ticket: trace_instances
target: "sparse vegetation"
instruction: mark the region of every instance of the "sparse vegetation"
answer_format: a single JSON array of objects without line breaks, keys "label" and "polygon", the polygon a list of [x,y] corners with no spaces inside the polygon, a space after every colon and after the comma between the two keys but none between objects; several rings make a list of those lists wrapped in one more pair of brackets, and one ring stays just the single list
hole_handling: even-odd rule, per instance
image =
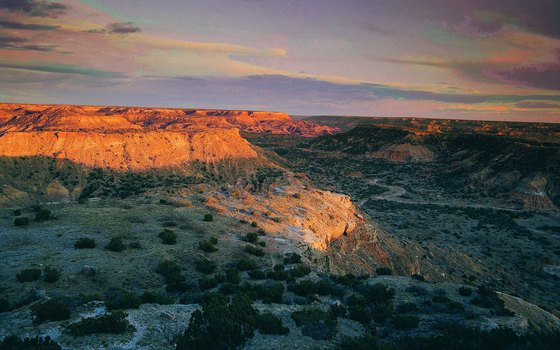
[{"label": "sparse vegetation", "polygon": [[18,281],[23,283],[26,282],[38,281],[41,275],[41,270],[36,268],[27,268],[29,269],[24,269],[17,273],[16,277]]},{"label": "sparse vegetation", "polygon": [[106,248],[107,249],[111,251],[117,252],[121,252],[125,250],[126,249],[126,245],[123,243],[123,239],[120,237],[112,237]]},{"label": "sparse vegetation", "polygon": [[246,245],[245,248],[245,252],[247,252],[249,254],[254,255],[258,257],[261,257],[265,255],[265,251],[252,245]]},{"label": "sparse vegetation", "polygon": [[141,298],[136,294],[132,292],[120,289],[109,289],[105,294],[104,298],[105,304],[108,310],[114,310],[137,309],[142,303]]},{"label": "sparse vegetation", "polygon": [[27,226],[29,223],[29,218],[25,217],[18,217],[14,219],[14,225],[17,226]]},{"label": "sparse vegetation", "polygon": [[177,240],[177,235],[173,230],[167,229],[165,229],[159,233],[159,237],[162,241],[163,244],[172,245],[176,244]]},{"label": "sparse vegetation", "polygon": [[135,328],[127,321],[127,314],[122,311],[115,311],[94,317],[84,318],[77,322],[69,325],[67,327],[73,335],[80,336],[103,333],[120,334],[125,333],[126,331]]},{"label": "sparse vegetation", "polygon": [[45,282],[49,283],[53,283],[59,280],[59,279],[61,275],[61,271],[58,269],[54,267],[50,266],[46,266],[43,271],[44,277]]},{"label": "sparse vegetation", "polygon": [[0,344],[0,349],[3,350],[62,350],[62,347],[48,336],[43,338],[44,337],[27,338],[21,339],[15,335],[11,335],[4,338]]},{"label": "sparse vegetation", "polygon": [[85,237],[82,237],[75,242],[74,247],[76,249],[91,249],[96,247],[96,243],[94,239]]},{"label": "sparse vegetation", "polygon": [[195,264],[196,270],[204,274],[211,274],[217,271],[217,266],[213,261],[206,258],[201,258],[197,260],[196,259]]},{"label": "sparse vegetation", "polygon": [[66,320],[70,318],[70,311],[65,304],[54,299],[50,299],[50,300],[32,305],[30,308],[33,313],[34,317],[34,323],[39,324],[48,321],[61,321]]}]

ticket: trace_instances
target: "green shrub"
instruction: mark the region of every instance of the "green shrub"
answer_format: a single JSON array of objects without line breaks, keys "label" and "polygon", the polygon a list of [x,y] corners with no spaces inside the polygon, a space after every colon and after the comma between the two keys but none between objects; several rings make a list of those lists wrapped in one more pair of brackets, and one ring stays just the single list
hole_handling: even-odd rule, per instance
[{"label": "green shrub", "polygon": [[22,215],[22,210],[20,209],[14,209],[13,211],[13,215],[15,216],[19,216]]},{"label": "green shrub", "polygon": [[282,321],[280,318],[269,313],[258,315],[257,320],[257,327],[260,333],[263,334],[280,335],[284,335],[289,334],[289,328],[283,326]]},{"label": "green shrub", "polygon": [[75,242],[74,247],[76,249],[89,249],[94,248],[96,247],[96,243],[94,239],[85,237],[82,237]]},{"label": "green shrub", "polygon": [[114,311],[106,314],[82,319],[78,322],[70,324],[66,327],[70,330],[70,333],[76,336],[82,336],[101,333],[122,334],[129,330],[135,329],[127,320],[127,314],[122,311]]},{"label": "green shrub", "polygon": [[417,328],[419,324],[419,319],[417,316],[409,315],[397,315],[392,318],[391,322],[394,328],[400,330],[407,330]]},{"label": "green shrub", "polygon": [[142,249],[142,245],[138,242],[132,242],[129,244],[129,248],[132,249]]},{"label": "green shrub", "polygon": [[177,235],[173,230],[167,229],[165,229],[159,233],[159,236],[162,241],[163,244],[171,245],[176,244],[177,240]]},{"label": "green shrub", "polygon": [[25,282],[29,282],[36,281],[40,278],[41,274],[41,270],[36,268],[30,268],[28,269],[24,269],[17,273],[16,277],[18,281],[22,283]]},{"label": "green shrub", "polygon": [[204,274],[211,274],[217,271],[217,265],[211,260],[204,258],[202,258],[195,261],[195,266],[196,270]]},{"label": "green shrub", "polygon": [[296,253],[288,253],[284,258],[284,263],[287,264],[297,264],[301,263],[302,259],[300,255]]},{"label": "green shrub", "polygon": [[222,293],[226,295],[230,295],[235,294],[237,293],[239,289],[237,284],[229,283],[223,283],[219,288],[220,293]]},{"label": "green shrub", "polygon": [[257,284],[253,285],[246,283],[241,286],[241,290],[248,295],[251,299],[256,300],[261,300],[264,304],[277,303],[282,303],[283,298],[283,294],[285,290],[284,284],[280,283],[272,282],[274,283]]},{"label": "green shrub", "polygon": [[199,288],[201,291],[205,291],[211,289],[212,289],[218,286],[218,280],[214,277],[203,277],[198,280],[198,284]]},{"label": "green shrub", "polygon": [[21,339],[15,335],[11,335],[4,338],[0,344],[0,349],[3,350],[62,350],[62,347],[48,336],[44,338],[38,337]]},{"label": "green shrub", "polygon": [[497,293],[485,286],[480,286],[477,291],[477,296],[475,296],[471,302],[473,304],[490,310],[493,315],[502,316],[512,316],[515,314],[510,310],[504,307],[504,301],[499,297]]},{"label": "green shrub", "polygon": [[60,270],[55,268],[51,266],[46,266],[44,269],[43,274],[44,272],[44,278],[45,282],[49,283],[53,283],[59,280],[61,274]]},{"label": "green shrub", "polygon": [[248,274],[251,279],[260,280],[264,279],[266,278],[266,274],[263,271],[259,270],[250,270],[252,271],[248,271]]},{"label": "green shrub", "polygon": [[333,349],[337,350],[393,350],[393,347],[383,345],[379,345],[377,338],[370,335],[367,335],[355,338],[345,337],[338,343],[336,348]]},{"label": "green shrub", "polygon": [[255,261],[254,261],[250,259],[241,259],[236,262],[236,266],[239,271],[245,271],[252,270],[256,270],[258,267]]},{"label": "green shrub", "polygon": [[266,235],[266,231],[262,228],[259,228],[257,232],[257,233],[259,236],[263,236]]},{"label": "green shrub", "polygon": [[255,232],[248,232],[245,237],[242,238],[243,241],[251,243],[256,243],[258,240],[258,234]]},{"label": "green shrub", "polygon": [[208,222],[212,222],[213,220],[213,215],[211,214],[205,214],[203,218],[203,221]]},{"label": "green shrub", "polygon": [[348,310],[346,306],[341,303],[336,303],[338,304],[334,304],[330,305],[330,312],[333,317],[338,317],[345,318]]},{"label": "green shrub", "polygon": [[199,249],[207,253],[211,253],[217,251],[218,249],[216,246],[209,241],[200,241],[199,244]]},{"label": "green shrub", "polygon": [[209,242],[210,243],[214,245],[217,245],[218,243],[218,238],[216,237],[210,237]]},{"label": "green shrub", "polygon": [[240,276],[239,272],[236,267],[232,267],[226,270],[225,279],[228,282],[234,284],[238,284],[240,281]]},{"label": "green shrub", "polygon": [[4,298],[0,298],[0,313],[11,311],[11,308],[12,310],[11,304],[8,300]]},{"label": "green shrub", "polygon": [[424,282],[426,280],[425,277],[419,274],[414,274],[410,276],[412,277],[411,278],[415,279],[416,280]]},{"label": "green shrub", "polygon": [[251,227],[255,227],[254,228],[258,227],[257,221],[256,223],[254,220],[251,224]]},{"label": "green shrub", "polygon": [[254,255],[258,257],[261,257],[265,255],[265,254],[264,250],[261,249],[253,246],[251,245],[246,245],[245,248],[245,252],[250,253],[248,254]]},{"label": "green shrub", "polygon": [[397,306],[397,312],[401,313],[405,313],[418,312],[419,310],[418,306],[415,303],[411,302],[406,302]]},{"label": "green shrub", "polygon": [[246,295],[238,294],[228,305],[226,297],[218,296],[209,298],[205,297],[202,303],[202,310],[198,310],[194,311],[189,322],[189,326],[182,335],[178,338],[176,349],[181,350],[194,349],[203,350],[226,349],[235,349],[239,348],[249,339],[253,337],[258,313],[254,308],[250,299]]},{"label": "green shrub", "polygon": [[392,275],[392,270],[390,268],[386,267],[380,267],[376,268],[376,274],[379,275]]},{"label": "green shrub", "polygon": [[387,304],[393,301],[395,293],[394,289],[390,288],[383,284],[378,283],[372,286],[365,287],[362,293],[369,301],[375,304]]},{"label": "green shrub", "polygon": [[173,304],[175,300],[172,298],[166,295],[157,292],[153,292],[147,291],[142,294],[141,299],[142,303],[157,304],[164,305]]},{"label": "green shrub", "polygon": [[464,296],[471,296],[473,292],[473,290],[472,288],[461,286],[463,287],[459,287],[458,291],[459,295]]},{"label": "green shrub", "polygon": [[315,307],[308,307],[302,310],[294,311],[291,315],[291,317],[294,321],[297,327],[300,327],[307,324],[314,323],[319,321],[328,319],[331,315],[327,312],[324,311],[319,308]]},{"label": "green shrub", "polygon": [[308,275],[311,271],[311,270],[308,266],[301,264],[299,264],[290,270],[289,271],[291,276],[295,278],[303,277]]},{"label": "green shrub", "polygon": [[266,242],[264,241],[259,241],[257,244],[262,247],[266,247]]},{"label": "green shrub", "polygon": [[166,290],[169,292],[179,292],[184,291],[188,289],[188,285],[186,283],[185,277],[181,274],[181,270],[178,264],[173,261],[168,260],[160,262],[155,272],[164,277],[166,284]]},{"label": "green shrub", "polygon": [[70,311],[66,305],[54,299],[51,299],[47,301],[42,303],[32,305],[30,308],[33,313],[34,317],[34,322],[39,324],[48,321],[59,321],[66,320],[70,318]]},{"label": "green shrub", "polygon": [[138,309],[142,302],[140,297],[135,293],[120,289],[109,289],[105,294],[105,299],[104,297],[105,304],[108,310],[117,310],[134,309]]},{"label": "green shrub", "polygon": [[274,271],[269,271],[266,275],[267,278],[279,281],[284,281],[288,279],[290,275],[289,275],[288,271],[282,270],[272,270]]},{"label": "green shrub", "polygon": [[18,217],[14,219],[14,225],[17,226],[25,226],[29,224],[29,218],[25,217]]},{"label": "green shrub", "polygon": [[39,222],[49,220],[51,217],[51,211],[47,209],[42,208],[37,211],[35,216],[35,220]]},{"label": "green shrub", "polygon": [[106,249],[116,252],[121,252],[125,250],[127,248],[126,247],[121,237],[112,237],[108,245],[107,244]]},{"label": "green shrub", "polygon": [[297,282],[297,283],[289,285],[288,289],[298,295],[303,296],[308,296],[314,294],[322,295],[326,295],[331,294],[331,295],[340,296],[341,290],[337,289],[329,279],[323,279],[316,282],[308,279]]}]

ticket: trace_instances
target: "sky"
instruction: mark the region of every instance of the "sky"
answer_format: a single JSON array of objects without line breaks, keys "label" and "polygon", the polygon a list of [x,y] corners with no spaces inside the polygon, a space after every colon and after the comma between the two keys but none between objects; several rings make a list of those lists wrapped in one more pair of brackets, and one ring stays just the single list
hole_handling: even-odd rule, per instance
[{"label": "sky", "polygon": [[557,0],[298,0],[158,0],[58,0],[0,0],[0,102],[115,105],[284,111],[294,115],[348,115],[560,122],[560,13]]}]

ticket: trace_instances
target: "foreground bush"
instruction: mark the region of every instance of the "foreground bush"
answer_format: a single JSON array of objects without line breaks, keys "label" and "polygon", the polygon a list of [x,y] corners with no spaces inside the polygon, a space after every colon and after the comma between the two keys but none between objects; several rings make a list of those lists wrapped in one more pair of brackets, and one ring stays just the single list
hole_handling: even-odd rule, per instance
[{"label": "foreground bush", "polygon": [[203,221],[208,222],[212,222],[213,220],[213,215],[211,214],[205,214],[203,218]]},{"label": "foreground bush", "polygon": [[41,274],[41,270],[36,268],[31,268],[27,269],[22,270],[18,273],[16,275],[17,280],[22,283],[25,282],[29,282],[36,281],[40,278]]},{"label": "foreground bush", "polygon": [[173,230],[165,229],[159,233],[159,236],[162,241],[163,244],[171,245],[176,244],[177,240],[177,235]]},{"label": "foreground bush", "polygon": [[59,280],[59,279],[61,275],[61,271],[51,266],[46,266],[44,269],[44,278],[45,282],[49,283],[53,283]]},{"label": "foreground bush", "polygon": [[120,289],[109,289],[105,294],[105,304],[108,310],[129,309],[137,309],[142,303],[140,297],[135,293]]},{"label": "foreground bush", "polygon": [[195,261],[195,266],[196,270],[204,274],[210,274],[216,272],[217,269],[217,265],[211,260],[204,258],[202,258]]},{"label": "foreground bush", "polygon": [[250,253],[248,254],[254,255],[258,257],[261,257],[265,255],[265,254],[264,250],[261,249],[253,246],[251,245],[246,245],[245,250],[245,252]]},{"label": "foreground bush", "polygon": [[34,317],[34,323],[40,324],[46,321],[59,321],[66,320],[70,318],[70,311],[66,305],[54,299],[51,299],[47,301],[37,304],[32,305],[30,308],[33,313]]},{"label": "foreground bush", "polygon": [[76,249],[91,249],[96,247],[96,244],[94,239],[85,237],[82,237],[75,242],[74,247]]},{"label": "foreground bush", "polygon": [[18,217],[14,219],[14,225],[17,226],[25,226],[29,224],[29,218],[25,217]]},{"label": "foreground bush", "polygon": [[219,249],[210,241],[200,241],[199,244],[199,249],[207,253],[209,253],[217,251]]},{"label": "foreground bush", "polygon": [[250,259],[242,259],[238,261],[237,260],[236,266],[239,271],[245,271],[252,270],[256,270],[258,267],[255,261],[254,261]]},{"label": "foreground bush", "polygon": [[256,325],[258,312],[254,308],[250,299],[245,295],[239,294],[228,304],[226,299],[223,295],[215,293],[210,293],[205,296],[201,304],[202,309],[194,311],[190,319],[188,328],[185,331],[178,339],[176,349],[179,350],[196,349],[203,350],[226,349],[236,349],[241,347],[245,342],[253,337]]},{"label": "foreground bush", "polygon": [[116,252],[120,252],[125,250],[126,248],[121,237],[112,237],[108,245],[107,244],[106,249]]},{"label": "foreground bush", "polygon": [[397,315],[392,318],[392,324],[395,329],[403,330],[407,330],[417,328],[419,324],[419,319],[417,316],[409,315]]},{"label": "foreground bush", "polygon": [[51,211],[47,209],[41,208],[36,213],[35,220],[39,222],[49,220],[51,217]]},{"label": "foreground bush", "polygon": [[15,335],[11,335],[4,338],[2,342],[0,342],[0,349],[3,350],[62,350],[61,346],[49,337],[42,338],[38,337],[21,339]]},{"label": "foreground bush", "polygon": [[99,316],[81,319],[79,322],[71,324],[67,326],[71,334],[78,336],[82,336],[101,333],[122,334],[128,330],[133,328],[127,320],[127,314],[122,311],[115,311]]},{"label": "foreground bush", "polygon": [[280,318],[269,313],[258,315],[257,322],[257,327],[260,333],[264,334],[277,335],[284,335],[289,334],[289,328],[283,326],[282,321]]},{"label": "foreground bush", "polygon": [[160,262],[155,272],[163,276],[166,284],[166,290],[169,292],[179,292],[187,290],[188,288],[185,277],[181,273],[181,269],[177,263],[173,261],[165,260],[167,261]]}]

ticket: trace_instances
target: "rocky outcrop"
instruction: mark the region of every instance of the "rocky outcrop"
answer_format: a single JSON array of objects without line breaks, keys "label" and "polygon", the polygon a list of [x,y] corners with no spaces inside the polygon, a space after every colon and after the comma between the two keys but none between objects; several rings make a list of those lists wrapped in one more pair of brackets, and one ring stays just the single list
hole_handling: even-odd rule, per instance
[{"label": "rocky outcrop", "polygon": [[393,144],[381,150],[371,153],[369,157],[376,158],[383,158],[383,159],[395,162],[428,162],[434,160],[434,153],[426,147],[422,145],[408,143],[402,144]]},{"label": "rocky outcrop", "polygon": [[227,159],[253,158],[257,157],[257,153],[250,143],[241,137],[237,129],[210,129],[196,132],[151,131],[112,133],[88,132],[57,132],[51,131],[11,132],[0,136],[0,156],[17,157],[44,156],[70,160],[76,163],[92,167],[108,168],[118,170],[139,170],[177,166],[187,162],[198,161],[212,163]]},{"label": "rocky outcrop", "polygon": [[63,105],[36,105],[0,104],[0,133],[10,131],[96,131],[107,132],[141,130],[172,130],[176,131],[203,130],[210,128],[223,128],[228,129],[237,128],[244,131],[258,133],[299,135],[309,137],[331,134],[337,131],[337,128],[319,125],[311,122],[293,120],[287,113],[273,112],[183,109],[128,107],[77,106]]}]

